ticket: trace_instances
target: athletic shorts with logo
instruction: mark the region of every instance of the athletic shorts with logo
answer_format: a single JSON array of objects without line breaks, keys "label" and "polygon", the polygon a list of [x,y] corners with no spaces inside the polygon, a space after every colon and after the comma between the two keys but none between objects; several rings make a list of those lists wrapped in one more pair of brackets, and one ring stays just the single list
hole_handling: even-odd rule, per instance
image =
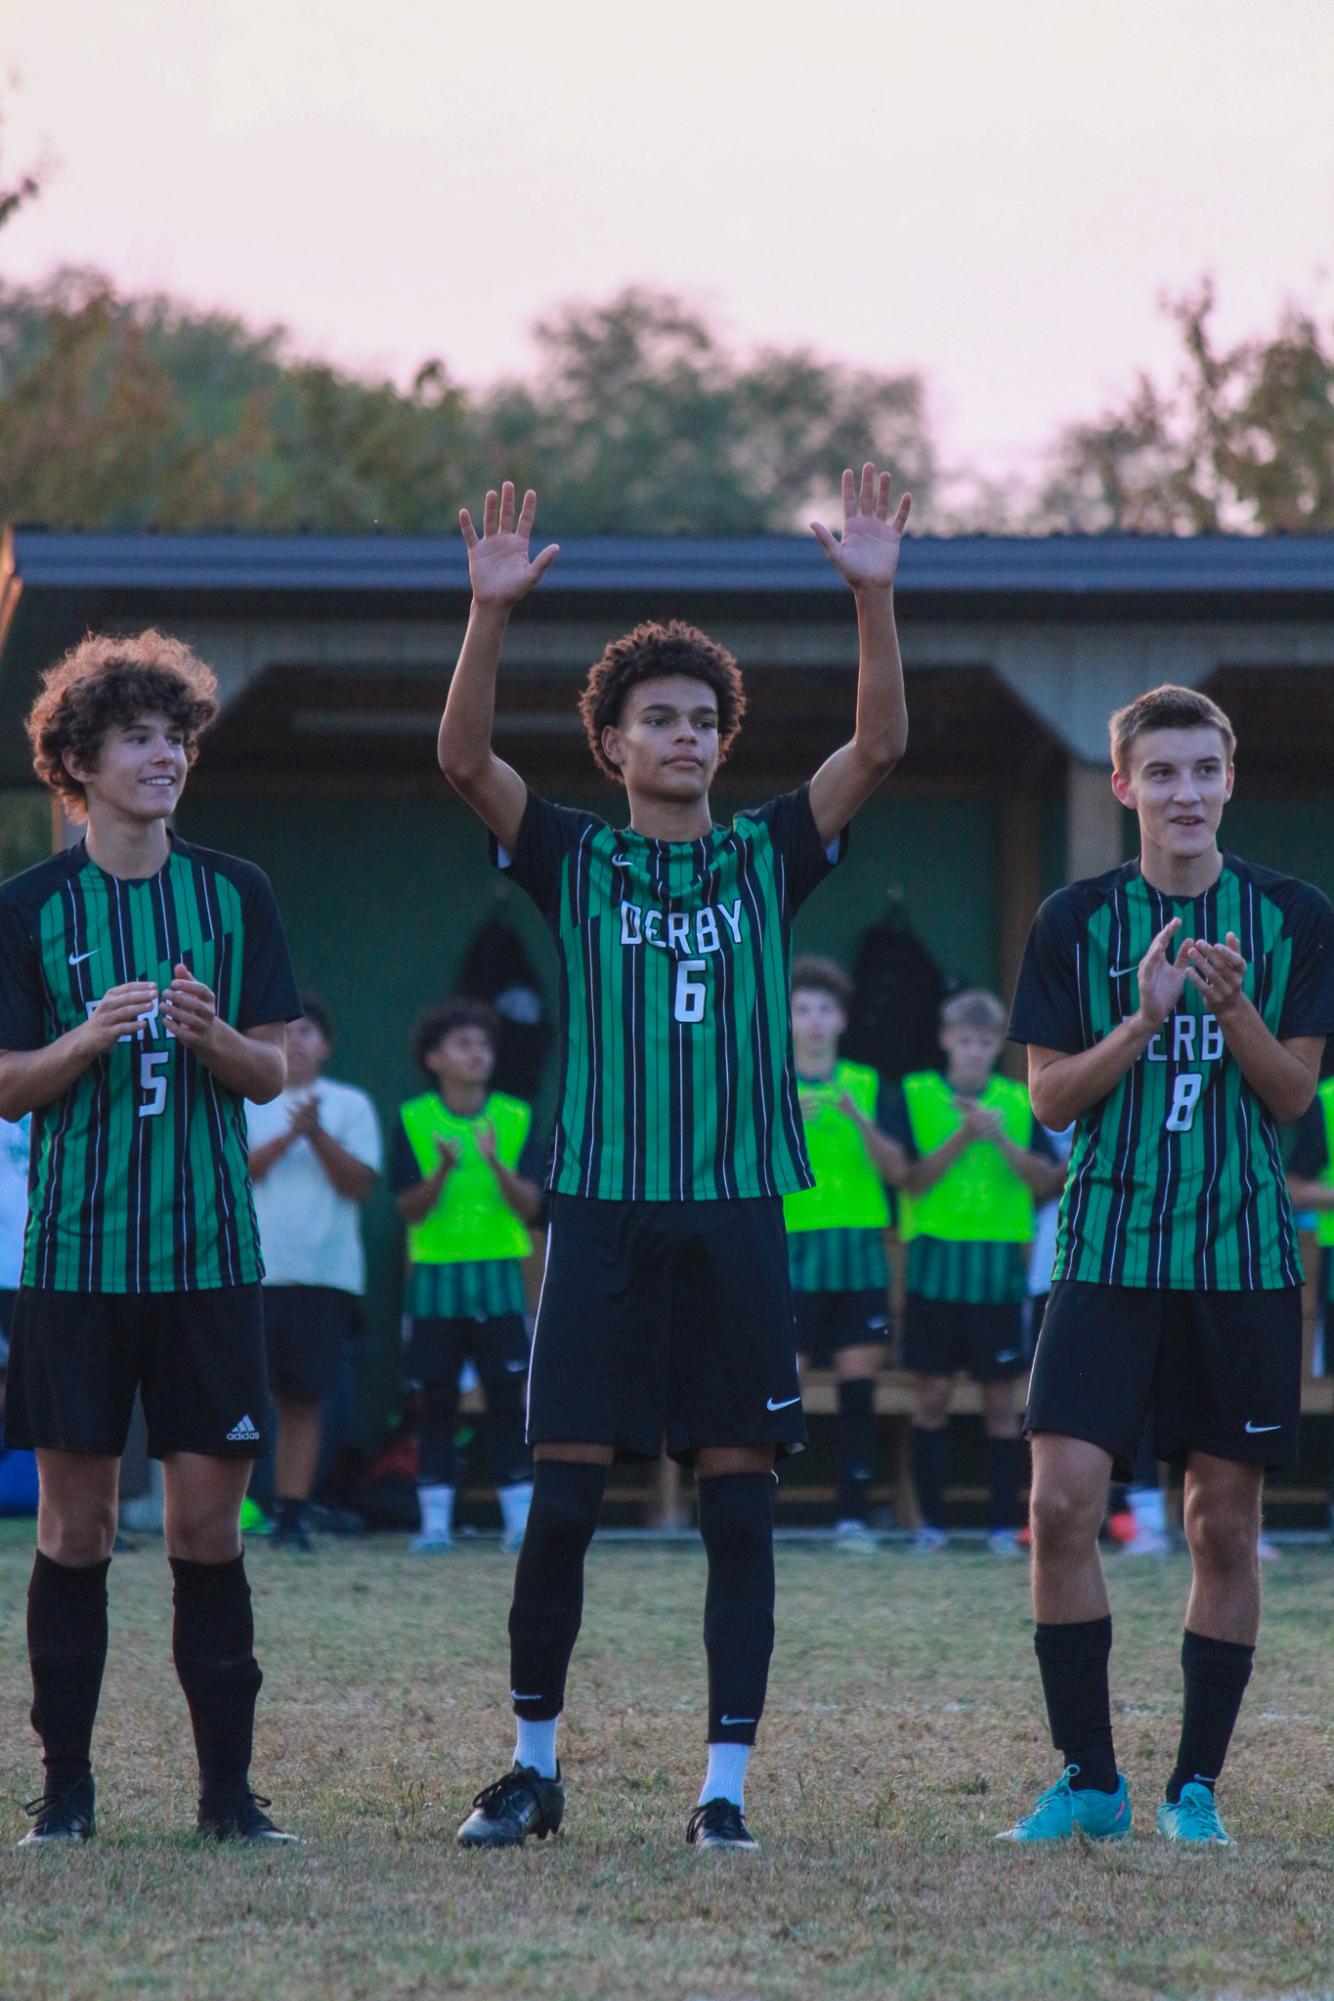
[{"label": "athletic shorts with logo", "polygon": [[409,1317],[405,1322],[404,1376],[410,1387],[421,1388],[437,1383],[456,1383],[464,1364],[470,1362],[483,1384],[504,1375],[526,1376],[529,1365],[529,1338],[524,1317],[518,1314],[453,1317]]},{"label": "athletic shorts with logo", "polygon": [[554,1195],[530,1375],[527,1435],[530,1443],[570,1442],[610,1444],[620,1460],[656,1460],[664,1440],[671,1457],[688,1464],[706,1446],[773,1446],[780,1456],[803,1449],[807,1438],[796,1366],[795,1330],[781,1198],[622,1202]]},{"label": "athletic shorts with logo", "polygon": [[1022,1303],[941,1300],[909,1292],[904,1303],[904,1367],[912,1372],[930,1376],[950,1376],[962,1370],[979,1383],[1009,1380],[1026,1372],[1030,1352],[1025,1330],[1025,1310]]},{"label": "athletic shorts with logo", "polygon": [[6,1414],[7,1439],[11,1446],[119,1456],[125,1448],[136,1391],[143,1396],[150,1456],[160,1459],[181,1450],[218,1458],[254,1458],[262,1451],[268,1427],[269,1399],[261,1286],[255,1284],[175,1293],[79,1293],[21,1288],[14,1307]]},{"label": "athletic shorts with logo", "polygon": [[828,1368],[841,1349],[884,1345],[889,1337],[889,1317],[886,1293],[880,1289],[851,1291],[794,1292],[797,1349],[809,1368]]},{"label": "athletic shorts with logo", "polygon": [[1302,1346],[1301,1287],[1240,1291],[1193,1291],[1123,1287],[1062,1279],[1053,1283],[1034,1358],[1026,1418],[1027,1431],[1058,1433],[1095,1443],[1113,1456],[1117,1478],[1130,1478],[1146,1416],[1152,1415],[1153,1457],[1182,1466],[1192,1451],[1275,1469],[1292,1465],[1298,1458]]},{"label": "athletic shorts with logo", "polygon": [[338,1287],[293,1284],[262,1287],[269,1381],[275,1394],[299,1402],[323,1402],[337,1387],[346,1346],[364,1327],[361,1297]]}]

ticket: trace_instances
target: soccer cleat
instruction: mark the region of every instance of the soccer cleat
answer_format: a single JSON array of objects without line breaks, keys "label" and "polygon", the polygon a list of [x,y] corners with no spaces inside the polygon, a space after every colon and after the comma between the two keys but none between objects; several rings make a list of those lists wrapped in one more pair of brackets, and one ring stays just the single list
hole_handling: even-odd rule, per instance
[{"label": "soccer cleat", "polygon": [[1172,1545],[1170,1537],[1164,1533],[1149,1528],[1137,1528],[1133,1535],[1121,1543],[1119,1552],[1122,1557],[1145,1556],[1166,1556],[1172,1554]]},{"label": "soccer cleat", "polygon": [[948,1536],[942,1529],[922,1524],[916,1531],[913,1540],[914,1551],[919,1555],[930,1556],[944,1552],[948,1546]]},{"label": "soccer cleat", "polygon": [[271,1803],[269,1799],[255,1794],[247,1785],[236,1787],[206,1789],[200,1798],[197,1816],[197,1833],[220,1841],[235,1840],[295,1844],[300,1837],[281,1830],[265,1811]]},{"label": "soccer cleat", "polygon": [[1090,1840],[1119,1840],[1130,1834],[1133,1819],[1125,1776],[1119,1773],[1117,1788],[1110,1794],[1094,1789],[1073,1789],[1069,1781],[1080,1771],[1078,1765],[1068,1766],[1054,1785],[1040,1795],[1032,1811],[1011,1828],[998,1834],[995,1839],[1022,1843],[1064,1840],[1079,1834]]},{"label": "soccer cleat", "polygon": [[687,1824],[686,1842],[701,1849],[723,1849],[756,1850],[759,1846],[748,1829],[741,1809],[733,1801],[717,1798],[696,1807]]},{"label": "soccer cleat", "polygon": [[423,1532],[413,1536],[408,1546],[410,1554],[422,1556],[432,1556],[450,1553],[454,1547],[453,1535],[442,1535]]},{"label": "soccer cleat", "polygon": [[26,1804],[25,1811],[35,1823],[17,1845],[33,1846],[62,1841],[87,1841],[96,1833],[94,1807],[95,1793],[93,1777],[89,1775]]},{"label": "soccer cleat", "polygon": [[312,1554],[312,1541],[304,1522],[299,1519],[293,1522],[281,1523],[273,1529],[269,1539],[273,1548],[301,1554]]},{"label": "soccer cleat", "polygon": [[1022,1557],[1025,1553],[1021,1546],[1017,1532],[1009,1529],[993,1529],[988,1533],[987,1544],[990,1555],[1004,1559],[1012,1559]]},{"label": "soccer cleat", "polygon": [[1183,1786],[1177,1803],[1164,1801],[1157,1809],[1157,1827],[1159,1834],[1168,1840],[1198,1845],[1233,1845],[1220,1820],[1212,1788],[1201,1782],[1190,1782]]},{"label": "soccer cleat", "polygon": [[856,1553],[867,1553],[876,1551],[879,1546],[879,1540],[875,1532],[868,1523],[854,1518],[846,1518],[835,1523],[833,1539],[835,1548]]},{"label": "soccer cleat", "polygon": [[502,1848],[520,1845],[531,1835],[543,1840],[561,1827],[565,1797],[558,1766],[556,1778],[543,1778],[534,1768],[516,1763],[502,1778],[475,1795],[472,1811],[458,1829],[457,1842],[465,1848]]}]

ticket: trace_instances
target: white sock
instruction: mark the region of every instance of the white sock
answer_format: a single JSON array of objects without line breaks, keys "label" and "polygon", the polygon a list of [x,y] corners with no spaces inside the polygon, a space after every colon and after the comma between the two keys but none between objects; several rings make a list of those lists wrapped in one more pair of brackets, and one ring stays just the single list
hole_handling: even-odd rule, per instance
[{"label": "white sock", "polygon": [[1127,1493],[1127,1503],[1140,1533],[1162,1535],[1166,1528],[1165,1505],[1165,1495],[1161,1487],[1131,1487]]},{"label": "white sock", "polygon": [[743,1811],[745,1777],[752,1746],[732,1743],[709,1743],[708,1748],[708,1767],[698,1804],[702,1805],[716,1798],[727,1799]]},{"label": "white sock", "polygon": [[532,1481],[528,1481],[498,1488],[498,1496],[505,1536],[514,1543],[521,1541],[525,1530],[533,1493]]},{"label": "white sock", "polygon": [[556,1741],[559,1717],[535,1722],[516,1717],[516,1738],[514,1762],[535,1769],[541,1777],[554,1779],[557,1775]]},{"label": "white sock", "polygon": [[444,1485],[427,1485],[418,1487],[418,1499],[421,1512],[422,1532],[429,1537],[447,1539],[452,1535],[452,1515],[455,1489]]}]

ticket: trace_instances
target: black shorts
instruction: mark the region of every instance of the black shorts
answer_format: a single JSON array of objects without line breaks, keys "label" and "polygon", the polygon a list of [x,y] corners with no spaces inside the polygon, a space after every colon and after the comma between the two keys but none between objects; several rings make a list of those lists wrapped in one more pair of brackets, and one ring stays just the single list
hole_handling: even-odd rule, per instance
[{"label": "black shorts", "polygon": [[1029,1354],[1025,1328],[1025,1307],[1020,1303],[974,1303],[931,1299],[910,1292],[905,1301],[904,1340],[904,1368],[928,1376],[951,1376],[962,1369],[979,1383],[1010,1380],[1026,1372]]},{"label": "black shorts", "polygon": [[779,1456],[802,1449],[807,1438],[796,1366],[795,1333],[781,1198],[620,1203],[559,1195],[552,1199],[547,1254],[529,1377],[528,1441],[611,1444],[620,1460],[656,1460],[664,1441],[671,1456],[687,1464],[705,1446],[776,1446]]},{"label": "black shorts", "polygon": [[420,1388],[440,1383],[456,1385],[464,1362],[471,1362],[483,1385],[502,1375],[526,1376],[529,1364],[529,1338],[523,1315],[492,1316],[408,1318],[405,1324],[404,1374],[409,1386]]},{"label": "black shorts", "polygon": [[888,1340],[889,1322],[887,1298],[883,1289],[855,1291],[793,1293],[797,1349],[809,1368],[827,1368],[841,1349],[883,1344]]},{"label": "black shorts", "polygon": [[218,1458],[254,1458],[263,1450],[267,1428],[268,1396],[261,1287],[255,1285],[161,1294],[87,1294],[21,1288],[14,1311],[6,1417],[8,1443],[16,1446],[118,1456],[124,1452],[136,1391],[141,1393],[147,1422],[149,1455],[159,1459],[181,1450]]},{"label": "black shorts", "polygon": [[269,1377],[274,1394],[298,1402],[321,1403],[335,1390],[347,1342],[360,1332],[362,1324],[361,1298],[342,1289],[311,1285],[275,1285],[262,1288]]},{"label": "black shorts", "polygon": [[1302,1337],[1300,1288],[1230,1292],[1152,1290],[1064,1280],[1053,1283],[1035,1355],[1025,1423],[1029,1432],[1050,1432],[1090,1441],[1112,1454],[1116,1478],[1131,1477],[1146,1416],[1151,1410],[1153,1457],[1182,1466],[1193,1450],[1234,1461],[1278,1468],[1297,1462],[1300,1409]]}]

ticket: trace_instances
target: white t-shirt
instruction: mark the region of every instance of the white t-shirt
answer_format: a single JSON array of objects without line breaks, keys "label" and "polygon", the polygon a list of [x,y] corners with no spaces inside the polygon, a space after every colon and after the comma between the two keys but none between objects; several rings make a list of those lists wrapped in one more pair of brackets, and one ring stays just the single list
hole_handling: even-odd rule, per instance
[{"label": "white t-shirt", "polygon": [[[1028,1289],[1029,1297],[1043,1296],[1050,1292],[1057,1245],[1060,1199],[1059,1194],[1038,1208],[1035,1219],[1035,1234],[1030,1252]],[[1068,1161],[1072,1147],[1075,1128],[1073,1123],[1062,1131],[1044,1128],[1059,1161]]]},{"label": "white t-shirt", "polygon": [[0,1121],[0,1289],[13,1290],[19,1287],[29,1204],[29,1166],[31,1115],[26,1113],[19,1122]]},{"label": "white t-shirt", "polygon": [[[360,1203],[337,1192],[308,1139],[300,1138],[253,1188],[267,1285],[320,1285],[360,1295],[365,1291],[365,1258],[360,1229]],[[348,1153],[378,1173],[383,1165],[378,1117],[369,1098],[362,1090],[321,1077],[311,1086],[291,1087],[266,1105],[245,1105],[251,1151],[288,1131],[292,1109],[313,1094],[318,1101],[322,1128]]]}]

